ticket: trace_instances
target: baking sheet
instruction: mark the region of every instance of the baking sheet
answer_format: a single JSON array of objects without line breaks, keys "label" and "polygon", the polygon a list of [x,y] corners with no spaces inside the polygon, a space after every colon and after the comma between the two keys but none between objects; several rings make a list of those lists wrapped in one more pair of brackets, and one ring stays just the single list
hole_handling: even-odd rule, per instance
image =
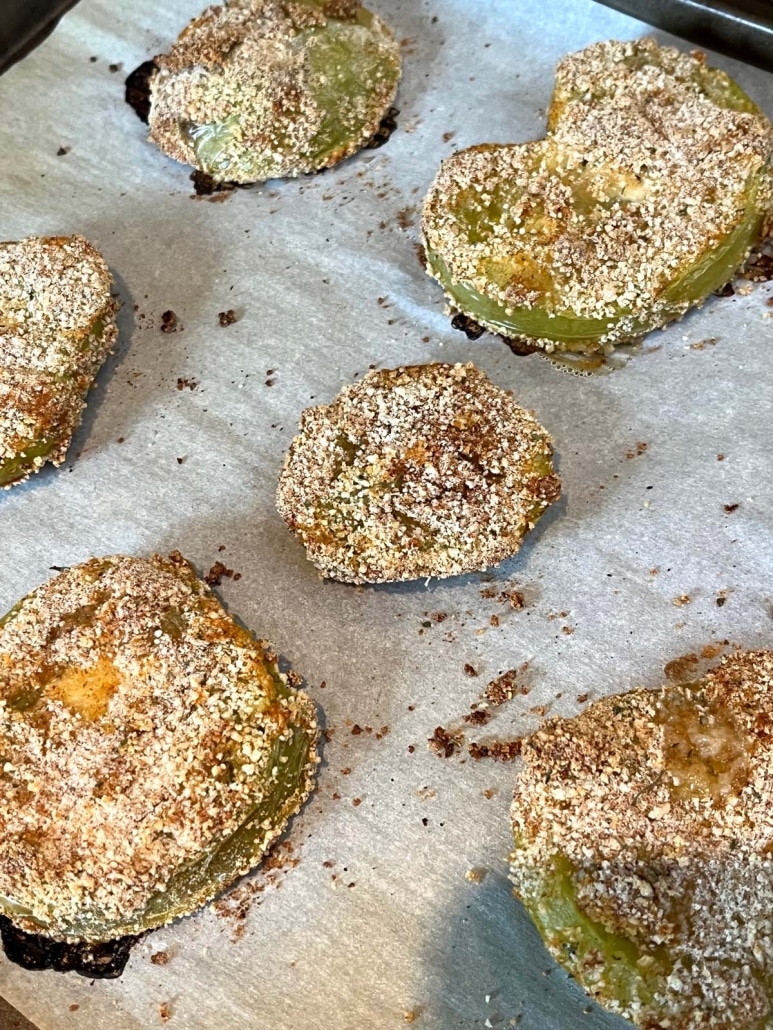
[{"label": "baking sheet", "polygon": [[[662,682],[664,662],[720,639],[752,647],[771,644],[773,517],[769,286],[714,300],[681,323],[648,338],[641,354],[615,375],[576,379],[537,356],[518,358],[490,336],[473,343],[450,328],[440,292],[415,257],[417,207],[442,157],[473,142],[525,140],[541,134],[555,61],[595,39],[639,36],[642,25],[586,0],[373,0],[406,45],[399,128],[387,145],[320,176],[237,193],[222,202],[192,199],[188,173],[144,142],[144,128],[122,100],[124,75],[167,43],[199,8],[199,0],[82,1],[41,48],[0,80],[2,237],[81,231],[103,250],[116,276],[122,301],[119,348],[102,372],[68,463],[0,496],[0,611],[49,576],[49,568],[107,553],[182,550],[203,572],[219,559],[242,576],[222,581],[221,596],[252,630],[271,640],[305,677],[330,730],[317,792],[288,834],[297,865],[252,877],[255,893],[244,921],[206,910],[146,939],[120,981],[91,983],[72,974],[28,973],[0,958],[0,993],[43,1030],[125,1030],[163,1025],[200,1030],[385,1030],[412,1022],[423,1030],[517,1025],[532,1030],[623,1027],[592,1004],[549,958],[507,884],[508,804],[516,769],[511,765],[434,757],[425,744],[436,726],[456,726],[491,678],[528,660],[528,693],[503,706],[470,740],[507,739],[536,727],[543,715],[578,711],[578,699]],[[487,576],[361,589],[321,581],[275,512],[273,498],[280,465],[303,406],[332,400],[342,385],[374,365],[472,359],[537,414],[555,436],[565,498],[545,516],[518,557]],[[762,72],[717,58],[773,115],[773,79]],[[480,593],[522,590],[527,604],[521,612]],[[171,308],[183,331],[162,335],[159,316]],[[221,329],[217,312],[232,308],[240,319]]]}]

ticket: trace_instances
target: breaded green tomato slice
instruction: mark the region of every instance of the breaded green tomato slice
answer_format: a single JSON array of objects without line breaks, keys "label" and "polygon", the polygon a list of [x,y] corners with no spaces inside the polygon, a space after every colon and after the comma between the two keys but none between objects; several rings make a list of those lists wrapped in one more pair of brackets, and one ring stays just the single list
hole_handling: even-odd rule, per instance
[{"label": "breaded green tomato slice", "polygon": [[456,575],[485,569],[516,554],[526,534],[560,493],[560,481],[553,468],[551,439],[538,421],[473,365],[432,364],[370,372],[361,382],[345,387],[331,405],[309,408],[301,415],[300,430],[289,450],[280,479],[277,498],[280,514],[305,547],[309,558],[325,576],[348,583],[374,583]]},{"label": "breaded green tomato slice", "polygon": [[85,397],[117,336],[115,317],[118,305],[111,295],[113,281],[103,258],[83,236],[43,238],[32,236],[19,242],[0,243],[0,487],[7,488],[22,481],[46,463],[62,464],[85,405]]},{"label": "breaded green tomato slice", "polygon": [[529,911],[551,953],[599,1003],[647,1030],[765,1030],[773,1018],[773,690],[773,651],[733,653],[700,681],[603,699],[574,719],[553,719],[523,743],[524,768],[518,779],[512,807],[515,849],[511,858],[514,890]]},{"label": "breaded green tomato slice", "polygon": [[644,40],[632,43],[602,43],[568,57],[559,64],[547,139],[525,144],[475,146],[445,160],[424,203],[423,228],[429,271],[439,281],[454,307],[491,330],[512,339],[523,339],[547,352],[599,357],[680,316],[730,279],[761,236],[771,205],[770,162],[773,140],[770,122],[724,73],[707,68],[701,58]]},{"label": "breaded green tomato slice", "polygon": [[62,941],[99,942],[146,931],[194,911],[255,866],[312,790],[318,736],[315,706],[277,667],[276,656],[235,621],[177,551],[166,558],[107,557],[69,568],[27,596],[0,623],[0,910],[22,930]]},{"label": "breaded green tomato slice", "polygon": [[399,47],[388,28],[356,0],[232,0],[224,5],[208,8],[185,29],[168,54],[155,59],[158,69],[151,80],[150,138],[167,155],[212,176],[215,180],[245,183],[303,174],[330,167],[359,150],[375,133],[395,97],[401,67]]}]

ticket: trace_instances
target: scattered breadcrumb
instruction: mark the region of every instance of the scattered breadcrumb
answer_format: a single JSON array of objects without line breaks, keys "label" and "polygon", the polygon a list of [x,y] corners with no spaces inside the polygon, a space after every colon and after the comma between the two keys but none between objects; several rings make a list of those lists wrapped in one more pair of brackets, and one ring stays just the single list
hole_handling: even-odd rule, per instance
[{"label": "scattered breadcrumb", "polygon": [[163,312],[161,316],[161,331],[168,334],[178,331],[180,327],[177,315],[170,309]]},{"label": "scattered breadcrumb", "polygon": [[477,761],[490,758],[500,762],[511,762],[520,755],[522,743],[521,738],[509,741],[496,741],[486,744],[472,742],[468,744],[468,751],[472,758]]},{"label": "scattered breadcrumb", "polygon": [[463,741],[463,734],[446,730],[443,726],[437,726],[432,736],[428,740],[428,746],[431,751],[439,757],[444,758],[450,758],[459,750]]}]

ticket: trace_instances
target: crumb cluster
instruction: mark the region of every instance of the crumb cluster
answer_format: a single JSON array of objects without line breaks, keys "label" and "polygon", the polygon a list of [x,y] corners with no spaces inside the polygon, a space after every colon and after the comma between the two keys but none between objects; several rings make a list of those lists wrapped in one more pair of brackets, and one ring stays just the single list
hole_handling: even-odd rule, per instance
[{"label": "crumb cluster", "polygon": [[345,387],[332,405],[310,408],[302,414],[299,433],[288,452],[278,489],[279,512],[305,545],[309,557],[325,576],[353,583],[380,582],[455,575],[486,568],[516,554],[527,531],[560,493],[560,482],[553,469],[551,439],[535,418],[472,365],[435,364],[369,372],[361,382]]},{"label": "crumb cluster", "polygon": [[21,481],[48,462],[61,465],[84,408],[86,394],[117,336],[115,317],[118,305],[111,296],[112,279],[104,259],[83,237],[32,238],[0,244],[0,485],[7,488]]},{"label": "crumb cluster", "polygon": [[[555,719],[522,742],[525,765],[517,783],[512,810],[516,849],[512,857],[512,878],[518,895],[539,917],[550,949],[604,1005],[644,1027],[668,1027],[672,1030],[767,1026],[773,973],[773,779],[773,652],[734,653],[700,681],[604,698],[573,719]],[[549,907],[562,868],[582,917]],[[615,934],[616,961],[605,962],[598,949],[606,934]],[[619,987],[625,977],[637,984],[627,999]],[[597,927],[588,938],[587,918]]]},{"label": "crumb cluster", "polygon": [[[66,570],[22,600],[0,624],[0,904],[22,929],[61,939],[101,940],[146,929],[193,910],[254,865],[311,790],[317,734],[315,710],[307,695],[290,689],[266,646],[235,623],[178,552],[166,558],[99,558]],[[228,859],[224,846],[254,813],[256,832]],[[213,874],[192,875],[196,862],[211,857]]]},{"label": "crumb cluster", "polygon": [[355,0],[330,0],[324,4],[302,0],[232,0],[224,5],[209,7],[184,30],[168,54],[156,58],[157,69],[151,80],[150,137],[165,153],[220,180],[245,183],[312,172],[333,165],[360,149],[375,133],[394,100],[400,72],[400,48],[388,28]]}]

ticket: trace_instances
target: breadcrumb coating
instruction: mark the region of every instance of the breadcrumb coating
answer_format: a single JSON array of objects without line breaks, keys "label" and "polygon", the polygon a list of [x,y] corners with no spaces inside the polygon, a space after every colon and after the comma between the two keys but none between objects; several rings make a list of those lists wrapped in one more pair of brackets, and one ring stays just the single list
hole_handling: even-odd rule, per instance
[{"label": "breadcrumb coating", "polygon": [[88,390],[117,337],[115,317],[118,306],[111,294],[113,282],[104,259],[83,236],[43,238],[33,236],[19,242],[0,243],[0,486],[7,488],[22,481],[48,461],[60,466],[78,425]]},{"label": "breadcrumb coating", "polygon": [[353,0],[233,0],[225,5],[208,8],[185,29],[167,55],[156,58],[158,70],[151,80],[150,138],[167,155],[222,180],[246,183],[276,177],[295,176],[331,166],[360,149],[374,134],[395,97],[400,71],[399,47],[387,26]]},{"label": "breadcrumb coating", "polygon": [[563,59],[558,66],[547,139],[523,144],[474,146],[445,160],[424,202],[423,227],[430,272],[440,281],[454,304],[477,321],[506,336],[509,325],[523,325],[522,334],[546,350],[607,351],[679,316],[734,274],[760,236],[771,207],[770,159],[773,152],[773,130],[767,119],[724,73],[707,67],[701,54],[686,54],[646,39],[628,43],[602,42]]},{"label": "breadcrumb coating", "polygon": [[310,559],[325,575],[348,583],[370,583],[456,575],[490,567],[517,553],[524,537],[551,502],[559,499],[560,481],[553,469],[551,439],[536,419],[472,365],[433,364],[370,372],[358,383],[345,387],[332,405],[306,409],[285,462],[278,489],[278,511],[305,546]]},{"label": "breadcrumb coating", "polygon": [[524,767],[517,782],[512,809],[516,848],[511,860],[514,888],[539,925],[551,951],[603,1005],[650,1030],[761,1030],[769,1025],[773,986],[773,651],[733,653],[700,681],[601,699],[574,719],[554,719],[523,742]]},{"label": "breadcrumb coating", "polygon": [[305,694],[289,688],[276,669],[276,656],[236,623],[177,551],[167,558],[108,557],[69,568],[25,598],[0,623],[0,909],[23,929],[62,940],[102,940],[142,931],[194,910],[255,864],[311,790],[316,758],[316,708]]}]

